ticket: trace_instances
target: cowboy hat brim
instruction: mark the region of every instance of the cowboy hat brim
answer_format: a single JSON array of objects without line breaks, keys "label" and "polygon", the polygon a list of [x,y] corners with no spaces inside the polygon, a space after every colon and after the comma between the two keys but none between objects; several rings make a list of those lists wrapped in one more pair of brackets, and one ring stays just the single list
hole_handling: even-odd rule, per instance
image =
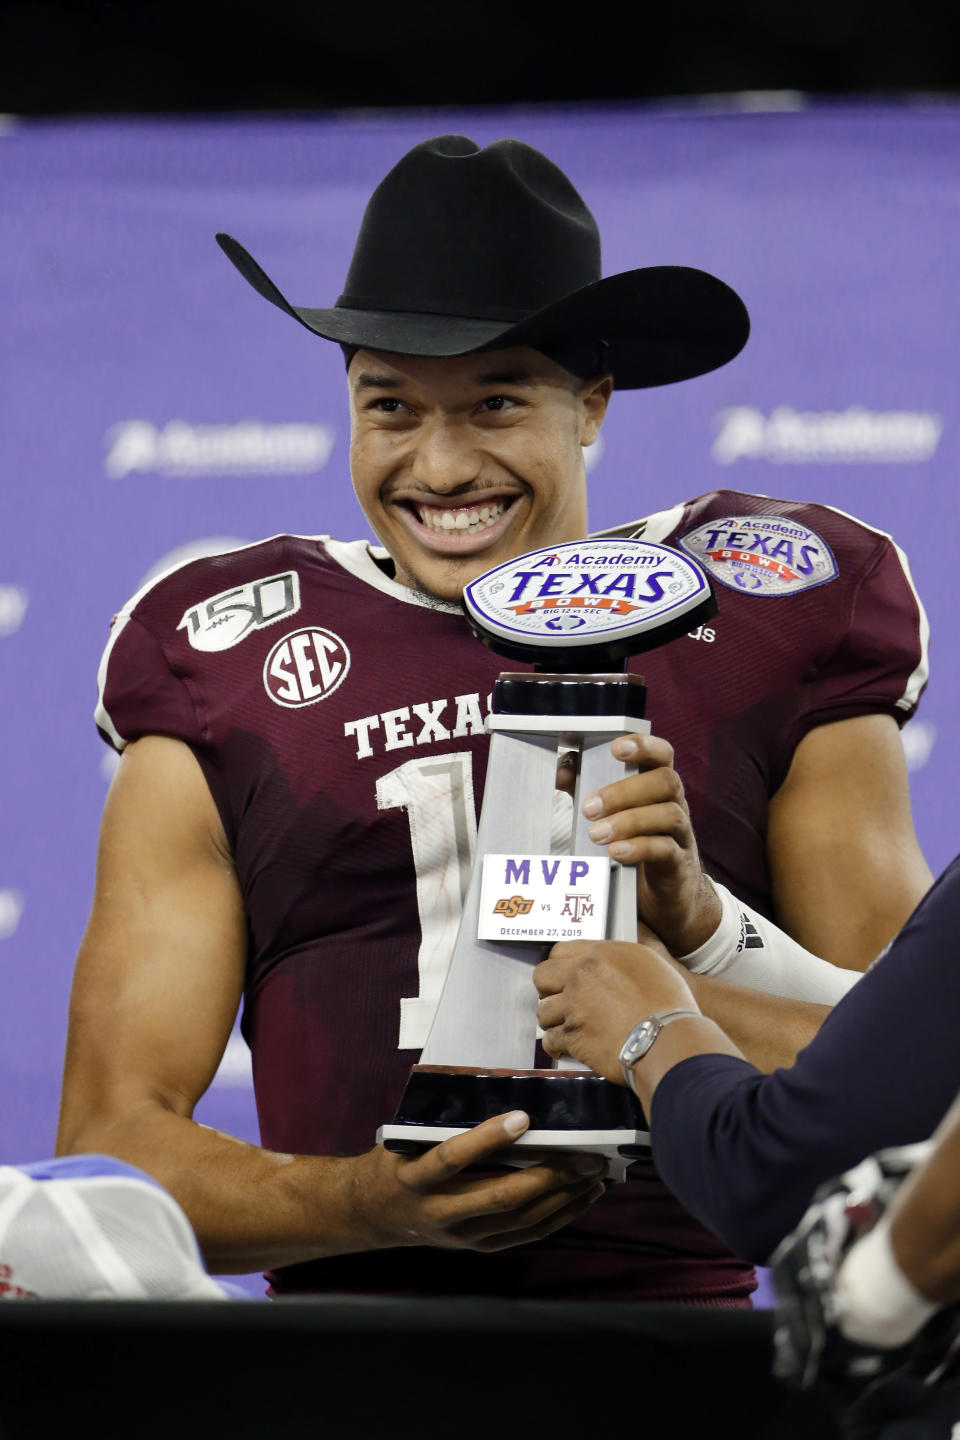
[{"label": "cowboy hat brim", "polygon": [[421,356],[451,357],[479,350],[605,340],[607,347],[607,364],[617,389],[643,388],[678,382],[712,371],[733,359],[744,346],[749,334],[749,313],[737,294],[721,280],[699,269],[680,266],[650,266],[599,279],[527,316],[482,319],[449,314],[355,308],[341,305],[326,309],[293,306],[243,246],[232,237],[219,232],[217,242],[240,273],[259,294],[320,337],[355,347]]}]

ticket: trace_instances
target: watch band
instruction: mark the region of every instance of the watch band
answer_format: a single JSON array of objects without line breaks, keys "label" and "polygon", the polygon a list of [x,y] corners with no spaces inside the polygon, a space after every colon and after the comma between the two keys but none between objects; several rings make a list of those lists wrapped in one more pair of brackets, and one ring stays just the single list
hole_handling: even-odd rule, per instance
[{"label": "watch band", "polygon": [[679,1008],[665,1011],[653,1012],[632,1029],[623,1043],[618,1056],[625,1082],[629,1088],[635,1092],[633,1081],[633,1067],[650,1049],[664,1026],[679,1018],[702,1018],[702,1012]]}]

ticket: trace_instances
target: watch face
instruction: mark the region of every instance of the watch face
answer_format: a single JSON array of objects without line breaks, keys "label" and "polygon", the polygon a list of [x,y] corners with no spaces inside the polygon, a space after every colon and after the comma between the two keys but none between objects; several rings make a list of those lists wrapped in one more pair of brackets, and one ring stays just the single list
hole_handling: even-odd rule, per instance
[{"label": "watch face", "polygon": [[622,1054],[622,1063],[632,1065],[645,1054],[652,1044],[661,1027],[661,1023],[654,1016],[645,1020],[635,1028],[624,1047]]}]

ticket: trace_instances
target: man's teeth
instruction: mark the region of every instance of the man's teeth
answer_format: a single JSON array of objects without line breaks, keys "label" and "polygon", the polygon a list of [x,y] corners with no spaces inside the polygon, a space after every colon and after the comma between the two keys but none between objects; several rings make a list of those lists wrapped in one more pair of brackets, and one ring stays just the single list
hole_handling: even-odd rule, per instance
[{"label": "man's teeth", "polygon": [[494,502],[473,508],[442,508],[418,507],[419,517],[422,523],[439,532],[478,530],[488,527],[503,515],[507,507],[506,502]]}]

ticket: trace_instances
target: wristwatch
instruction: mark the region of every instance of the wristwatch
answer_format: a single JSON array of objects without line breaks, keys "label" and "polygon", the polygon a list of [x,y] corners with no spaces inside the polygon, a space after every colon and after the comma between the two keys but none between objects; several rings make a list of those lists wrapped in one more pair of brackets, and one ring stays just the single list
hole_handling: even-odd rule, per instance
[{"label": "wristwatch", "polygon": [[633,1068],[640,1059],[647,1054],[664,1026],[679,1018],[699,1018],[702,1012],[683,1009],[675,1009],[667,1011],[655,1012],[649,1015],[632,1029],[626,1038],[619,1052],[618,1058],[627,1086],[636,1093],[633,1081]]}]

